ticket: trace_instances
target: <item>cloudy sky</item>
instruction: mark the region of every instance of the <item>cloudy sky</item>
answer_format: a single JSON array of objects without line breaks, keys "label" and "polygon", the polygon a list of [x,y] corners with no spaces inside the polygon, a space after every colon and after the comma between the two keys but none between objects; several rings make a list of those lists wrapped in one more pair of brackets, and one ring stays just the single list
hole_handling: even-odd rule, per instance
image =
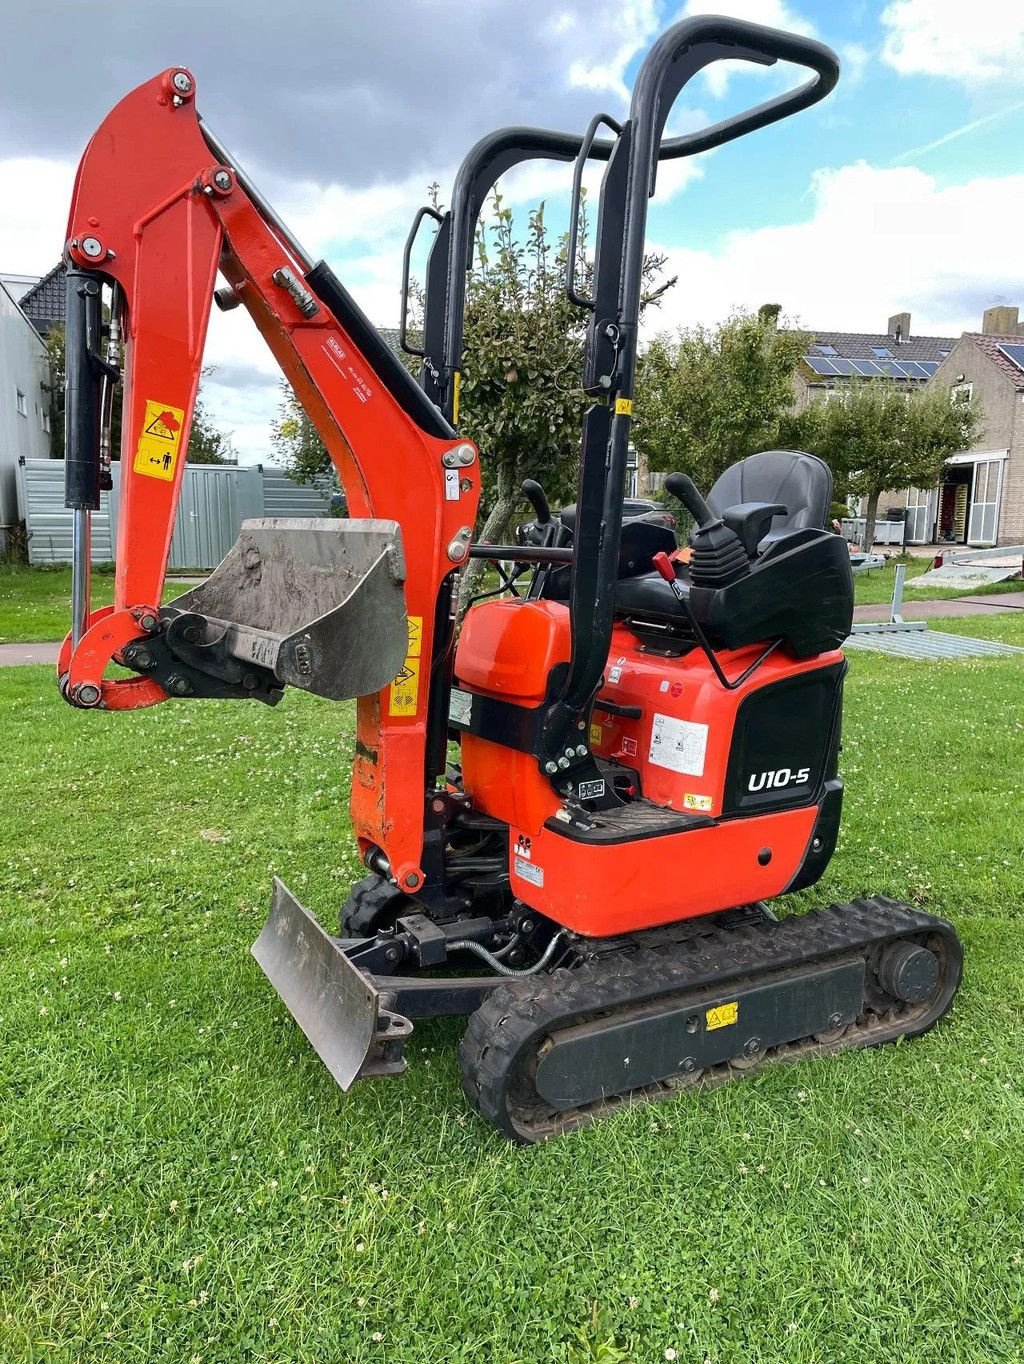
[{"label": "cloudy sky", "polygon": [[[132,86],[174,63],[196,72],[201,113],[313,253],[327,258],[378,326],[396,324],[401,248],[410,218],[435,178],[446,192],[461,156],[480,135],[508,123],[532,123],[579,132],[598,109],[621,117],[642,51],[663,28],[687,12],[723,12],[820,37],[840,54],[844,72],[836,93],[810,111],[663,175],[648,235],[679,277],[658,319],[665,326],[720,319],[733,307],[777,301],[803,325],[822,329],[881,330],[891,313],[908,309],[917,333],[952,335],[978,324],[982,308],[997,301],[1024,305],[1024,87],[1024,2],[1012,0],[696,0],[495,0],[308,0],[289,12],[268,0],[91,0],[86,23],[78,0],[35,0],[6,21],[0,57],[0,269],[42,274],[59,258],[75,163],[107,109]],[[269,457],[269,424],[277,404],[275,366],[242,310],[214,318],[206,358],[218,368],[206,391],[209,406],[245,461]],[[683,91],[670,123],[673,132],[689,129],[758,102],[795,73],[720,64]],[[540,166],[508,186],[509,198],[522,209],[544,196],[557,214],[568,168]]]}]

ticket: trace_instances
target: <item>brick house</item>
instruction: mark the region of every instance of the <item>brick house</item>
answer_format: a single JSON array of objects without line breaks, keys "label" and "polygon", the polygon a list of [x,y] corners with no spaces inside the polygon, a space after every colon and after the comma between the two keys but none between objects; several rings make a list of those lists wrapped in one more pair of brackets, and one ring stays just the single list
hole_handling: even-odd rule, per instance
[{"label": "brick house", "polygon": [[974,446],[950,458],[938,484],[930,489],[895,489],[880,495],[878,514],[880,522],[890,515],[906,518],[906,545],[944,543],[979,547],[1024,543],[1024,328],[1018,320],[1018,309],[1001,306],[985,310],[980,332],[966,332],[959,338],[912,336],[910,313],[898,313],[889,319],[885,334],[813,332],[793,382],[797,409],[842,390],[853,376],[890,378],[909,385],[926,384],[949,392],[951,402],[976,400],[983,418]]}]

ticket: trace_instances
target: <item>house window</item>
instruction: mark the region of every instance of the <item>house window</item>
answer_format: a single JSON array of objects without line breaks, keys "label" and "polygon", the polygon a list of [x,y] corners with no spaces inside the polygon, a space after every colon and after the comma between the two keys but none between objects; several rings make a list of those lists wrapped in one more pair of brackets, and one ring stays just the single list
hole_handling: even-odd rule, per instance
[{"label": "house window", "polygon": [[16,389],[16,404],[18,414],[27,418],[27,400],[26,396],[20,389]]},{"label": "house window", "polygon": [[838,403],[843,404],[847,403],[849,396],[849,390],[845,388],[828,388],[823,394],[823,400],[826,404],[833,403]]},{"label": "house window", "polygon": [[973,396],[973,383],[960,383],[952,386],[950,392],[950,400],[952,405],[961,404],[969,404]]},{"label": "house window", "polygon": [[892,353],[888,347],[884,346],[875,346],[871,348],[872,352],[876,357],[883,358],[893,358]]},{"label": "house window", "polygon": [[51,430],[51,424],[50,413],[46,408],[42,408],[40,411],[41,429],[46,434],[50,434]]},{"label": "house window", "polygon": [[811,348],[819,354],[825,356],[833,356],[838,354],[837,350],[834,346],[827,344],[817,344]]}]

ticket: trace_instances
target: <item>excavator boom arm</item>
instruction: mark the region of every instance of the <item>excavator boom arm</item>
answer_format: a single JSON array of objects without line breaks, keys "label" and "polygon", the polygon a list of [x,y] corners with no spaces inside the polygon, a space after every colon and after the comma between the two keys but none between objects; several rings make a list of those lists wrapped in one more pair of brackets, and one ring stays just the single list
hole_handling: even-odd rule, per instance
[{"label": "excavator boom arm", "polygon": [[[68,228],[68,498],[80,529],[98,504],[103,462],[104,386],[112,383],[110,356],[99,355],[100,290],[110,287],[112,323],[124,336],[121,480],[114,607],[90,613],[81,588],[88,561],[77,563],[79,616],[59,662],[63,694],[74,704],[124,710],[158,703],[171,694],[243,694],[246,686],[272,700],[285,680],[329,696],[344,695],[338,632],[347,629],[346,649],[365,660],[352,676],[375,687],[358,702],[352,817],[364,852],[377,852],[405,890],[421,884],[422,831],[402,813],[419,806],[428,780],[427,725],[430,664],[442,590],[467,554],[480,494],[477,449],[456,434],[381,339],[325,264],[313,264],[204,127],[195,110],[195,78],[175,67],[134,90],[113,109],[91,140],[78,170]],[[229,282],[225,302],[245,306],[323,439],[341,481],[353,521],[315,535],[298,526],[283,549],[287,526],[247,523],[233,570],[227,561],[208,584],[161,613],[160,605],[217,271]],[[292,629],[288,623],[305,602],[279,598],[268,607],[260,555],[287,567],[292,583],[315,584],[312,626]],[[203,692],[189,661],[215,655],[220,661],[219,687]],[[171,638],[178,639],[180,668],[171,674],[158,663]],[[140,675],[113,679],[103,676],[109,662],[128,662]],[[323,595],[334,583],[345,610],[325,611]],[[233,571],[235,617],[223,607]],[[267,611],[280,618],[274,635]]]}]

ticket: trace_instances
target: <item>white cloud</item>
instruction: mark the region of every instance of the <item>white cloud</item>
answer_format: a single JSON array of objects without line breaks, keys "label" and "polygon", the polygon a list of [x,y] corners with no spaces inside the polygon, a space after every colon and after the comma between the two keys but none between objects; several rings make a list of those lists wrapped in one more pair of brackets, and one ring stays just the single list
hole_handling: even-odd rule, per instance
[{"label": "white cloud", "polygon": [[69,161],[40,158],[0,158],[0,268],[16,273],[43,275],[59,261],[62,252],[75,172],[75,165]]},{"label": "white cloud", "polygon": [[[624,82],[624,73],[631,59],[646,47],[659,29],[658,9],[653,0],[627,0],[616,19],[617,32],[625,35],[613,51],[572,60],[568,68],[569,87],[614,93],[624,104],[628,104],[629,92]],[[578,41],[580,37],[581,17],[562,14],[557,16],[551,32],[561,38],[569,36]]]},{"label": "white cloud", "polygon": [[[714,13],[806,36],[816,36],[815,27],[797,13],[783,0],[716,0],[709,8]],[[705,70],[703,77],[711,94],[718,99],[725,94],[732,76],[741,73],[763,72],[765,68],[741,61],[718,61]],[[698,16],[708,12],[709,6],[706,0],[687,0],[680,17]]]},{"label": "white cloud", "polygon": [[886,35],[882,53],[884,61],[901,74],[945,77],[965,83],[1017,80],[1024,61],[1024,4],[1019,0],[973,0],[968,5],[959,0],[892,0],[880,17]]},{"label": "white cloud", "polygon": [[1020,302],[1019,224],[1024,213],[1024,175],[985,178],[945,188],[916,167],[882,169],[859,163],[838,169],[817,171],[811,183],[812,212],[804,222],[730,234],[719,251],[697,251],[665,247],[668,274],[679,274],[679,284],[668,294],[656,323],[659,327],[720,320],[734,305],[752,309],[767,301],[781,302],[785,312],[810,328],[881,332],[890,314],[907,308],[913,314],[913,329],[920,334],[954,335],[979,325],[982,308],[997,301]]}]

